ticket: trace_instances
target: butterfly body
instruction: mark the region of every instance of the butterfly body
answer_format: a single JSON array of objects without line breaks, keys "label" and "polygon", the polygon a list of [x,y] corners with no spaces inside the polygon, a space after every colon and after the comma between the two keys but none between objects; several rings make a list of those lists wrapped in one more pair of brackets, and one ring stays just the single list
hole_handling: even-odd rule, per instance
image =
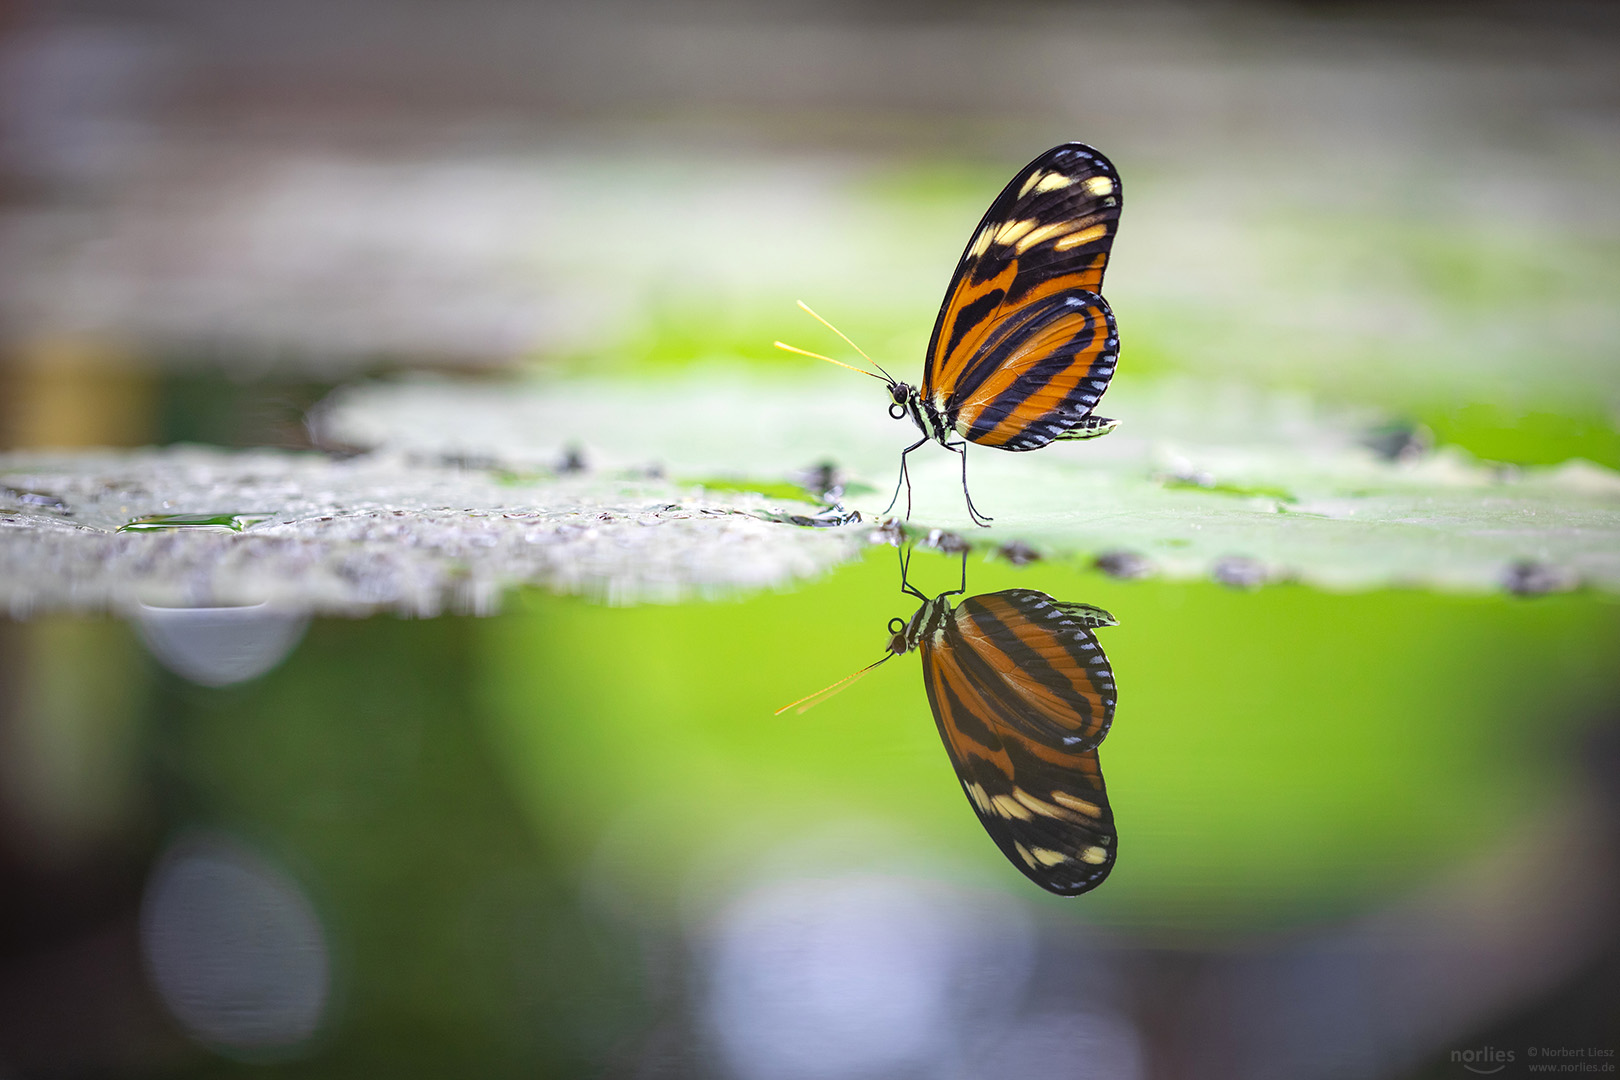
[{"label": "butterfly body", "polygon": [[908,416],[923,434],[925,441],[931,439],[948,448],[954,429],[954,420],[947,417],[936,403],[924,398],[918,388],[905,383],[896,382],[890,387],[894,405],[890,411],[897,417]]},{"label": "butterfly body", "polygon": [[931,644],[937,644],[943,637],[947,623],[953,612],[953,606],[949,598],[953,593],[945,593],[925,601],[904,627],[893,634],[888,648],[892,654],[901,655],[919,648],[926,638]]}]

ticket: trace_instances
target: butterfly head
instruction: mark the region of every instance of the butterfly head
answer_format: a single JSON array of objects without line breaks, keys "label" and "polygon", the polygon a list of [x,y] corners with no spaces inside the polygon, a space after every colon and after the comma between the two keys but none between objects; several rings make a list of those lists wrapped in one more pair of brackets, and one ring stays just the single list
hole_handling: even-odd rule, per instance
[{"label": "butterfly head", "polygon": [[892,400],[888,410],[893,419],[903,419],[909,417],[923,434],[944,444],[948,443],[951,432],[951,425],[933,403],[924,399],[919,389],[906,383],[890,380],[889,387]]},{"label": "butterfly head", "polygon": [[888,386],[892,401],[889,410],[891,417],[901,419],[907,415],[913,398],[918,397],[915,389],[906,383],[890,380]]},{"label": "butterfly head", "polygon": [[916,630],[917,616],[908,621],[898,617],[891,619],[888,625],[890,636],[886,649],[889,655],[898,656],[912,650],[917,644]]},{"label": "butterfly head", "polygon": [[946,593],[927,601],[907,620],[896,617],[890,620],[888,627],[890,635],[887,650],[890,655],[897,656],[916,649],[924,638],[936,638],[943,630],[945,622],[951,617],[953,608],[949,598],[952,594]]}]

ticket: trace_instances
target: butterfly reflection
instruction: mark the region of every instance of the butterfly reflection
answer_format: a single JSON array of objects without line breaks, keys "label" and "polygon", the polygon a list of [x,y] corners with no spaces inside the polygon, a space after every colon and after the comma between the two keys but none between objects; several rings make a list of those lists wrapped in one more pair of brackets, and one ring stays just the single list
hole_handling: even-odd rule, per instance
[{"label": "butterfly reflection", "polygon": [[1097,751],[1110,729],[1117,699],[1113,672],[1092,631],[1117,622],[1108,612],[1085,604],[1060,601],[1033,589],[1010,589],[951,601],[965,593],[965,553],[962,586],[929,598],[911,585],[905,573],[909,559],[902,555],[902,590],[924,602],[909,620],[891,619],[887,654],[873,665],[794,705],[802,712],[885,660],[919,650],[928,701],[955,772],[982,826],[1012,864],[1041,887],[1063,896],[1080,895],[1100,885],[1115,864],[1117,838]]}]

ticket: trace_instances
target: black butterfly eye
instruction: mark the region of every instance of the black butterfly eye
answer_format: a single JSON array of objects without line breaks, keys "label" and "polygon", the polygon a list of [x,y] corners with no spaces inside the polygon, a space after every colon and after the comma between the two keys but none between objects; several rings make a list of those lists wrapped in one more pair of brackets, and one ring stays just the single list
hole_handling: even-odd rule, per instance
[{"label": "black butterfly eye", "polygon": [[892,398],[895,404],[903,406],[906,402],[907,396],[907,389],[906,385],[897,383],[890,386]]}]

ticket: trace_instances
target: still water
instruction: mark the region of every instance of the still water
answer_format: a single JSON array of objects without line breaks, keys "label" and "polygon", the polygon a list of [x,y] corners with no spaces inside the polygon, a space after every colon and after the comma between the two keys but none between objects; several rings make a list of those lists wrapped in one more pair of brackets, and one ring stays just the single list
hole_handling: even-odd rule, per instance
[{"label": "still water", "polygon": [[[893,548],[799,588],[686,605],[618,607],[538,592],[516,594],[496,618],[313,620],[262,609],[149,609],[133,620],[48,617],[0,625],[7,688],[2,783],[8,938],[0,1026],[18,1075],[514,1075],[783,1078],[1450,1075],[1450,1055],[1559,1009],[1590,1040],[1615,998],[1588,985],[1615,941],[1615,719],[1620,607],[1585,595],[1525,599],[1131,582],[1068,566],[916,552],[903,581]],[[803,713],[782,706],[884,656],[886,661]]]}]

